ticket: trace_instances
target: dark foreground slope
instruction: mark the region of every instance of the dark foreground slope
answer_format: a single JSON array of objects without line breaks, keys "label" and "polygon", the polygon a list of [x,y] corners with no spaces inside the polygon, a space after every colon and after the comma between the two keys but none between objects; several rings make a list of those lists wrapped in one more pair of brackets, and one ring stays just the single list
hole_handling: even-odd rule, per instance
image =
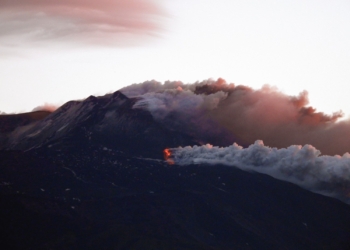
[{"label": "dark foreground slope", "polygon": [[265,175],[248,173],[231,167],[196,165],[182,167],[165,163],[160,156],[164,146],[184,145],[196,142],[191,137],[167,130],[154,122],[151,116],[143,111],[132,110],[132,101],[118,93],[102,99],[92,97],[82,102],[68,103],[59,110],[28,128],[17,128],[17,134],[7,134],[8,141],[0,155],[1,172],[0,177],[0,229],[2,249],[350,249],[350,206],[333,199],[309,192],[289,183],[282,182]]},{"label": "dark foreground slope", "polygon": [[1,186],[0,231],[4,238],[1,244],[9,249],[184,249],[348,249],[350,245],[350,207],[336,200],[308,192],[291,184],[279,181],[264,175],[247,173],[234,168],[219,166],[199,166],[179,167],[175,165],[168,165],[160,161],[134,158],[112,150],[106,150],[97,147],[90,151],[82,150],[32,152],[28,153],[14,152],[1,152],[0,157],[2,164]]},{"label": "dark foreground slope", "polygon": [[33,112],[18,114],[0,115],[0,133],[12,132],[14,130],[18,127],[20,126],[24,126],[34,122],[39,121],[51,114],[51,112],[49,111],[35,111]]}]

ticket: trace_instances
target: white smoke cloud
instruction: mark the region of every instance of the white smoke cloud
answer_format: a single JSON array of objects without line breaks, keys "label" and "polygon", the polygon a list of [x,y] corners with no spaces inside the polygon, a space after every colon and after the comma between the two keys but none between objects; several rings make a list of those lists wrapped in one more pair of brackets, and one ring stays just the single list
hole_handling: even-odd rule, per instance
[{"label": "white smoke cloud", "polygon": [[311,145],[299,146],[295,145],[279,149],[265,146],[261,140],[258,140],[246,149],[236,144],[236,143],[228,147],[215,147],[209,144],[201,146],[189,146],[170,149],[172,160],[179,165],[202,164],[216,165],[220,164],[235,167],[247,171],[251,171],[266,174],[281,180],[293,183],[310,191],[337,198],[345,202],[350,204],[350,154],[347,153],[342,156],[320,156],[321,152]]},{"label": "white smoke cloud", "polygon": [[[141,84],[134,84],[120,90],[122,93],[129,97],[135,97],[140,98],[133,108],[141,108],[149,110],[154,118],[159,122],[171,129],[184,132],[197,138],[199,142],[204,143],[209,141],[212,143],[226,144],[231,143],[235,138],[226,128],[218,124],[217,120],[213,119],[209,113],[218,109],[218,105],[227,98],[228,94],[226,90],[235,88],[233,84],[227,84],[224,80],[220,79],[218,81],[208,80],[191,84],[187,84],[177,81],[172,82],[168,81],[163,84],[155,81],[148,81]],[[207,86],[213,86],[213,91],[208,90],[208,93],[196,94],[195,92],[204,87],[206,89]]]}]

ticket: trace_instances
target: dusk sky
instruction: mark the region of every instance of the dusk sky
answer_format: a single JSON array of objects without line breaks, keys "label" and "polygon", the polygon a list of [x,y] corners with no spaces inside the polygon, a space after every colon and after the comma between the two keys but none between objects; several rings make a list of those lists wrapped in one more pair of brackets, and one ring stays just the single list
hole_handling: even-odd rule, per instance
[{"label": "dusk sky", "polygon": [[47,104],[60,105],[70,100],[86,98],[90,95],[103,95],[134,83],[140,83],[152,79],[162,82],[167,80],[191,83],[211,78],[216,79],[220,77],[228,82],[260,89],[264,84],[268,84],[289,95],[297,95],[304,90],[308,90],[310,103],[319,111],[328,113],[343,110],[347,118],[350,114],[349,96],[350,90],[350,1],[346,0],[306,0],[281,1],[189,0],[164,1],[150,0],[66,0],[58,1],[36,0],[0,0],[0,112],[12,113],[30,111],[39,106]]}]

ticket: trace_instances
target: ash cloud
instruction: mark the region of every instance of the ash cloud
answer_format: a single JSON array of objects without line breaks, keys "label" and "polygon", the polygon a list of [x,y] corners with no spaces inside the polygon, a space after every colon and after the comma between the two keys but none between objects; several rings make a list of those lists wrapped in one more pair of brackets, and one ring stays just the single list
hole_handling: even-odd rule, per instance
[{"label": "ash cloud", "polygon": [[50,41],[57,42],[78,42],[108,45],[128,45],[148,36],[156,36],[161,29],[158,17],[165,16],[164,12],[159,6],[155,0],[102,0],[98,1],[88,0],[62,0],[58,1],[38,0],[0,0],[0,44],[10,46],[21,45],[29,43]]},{"label": "ash cloud", "polygon": [[305,90],[297,96],[290,96],[282,93],[275,88],[265,85],[261,89],[255,90],[246,86],[229,84],[223,79],[211,80],[187,84],[177,81],[168,81],[163,84],[155,81],[149,81],[139,84],[134,84],[120,90],[127,96],[139,98],[134,107],[149,110],[155,119],[167,127],[176,130],[185,132],[195,137],[202,144],[210,143],[219,146],[227,146],[235,142],[246,147],[258,140],[263,140],[268,146],[281,148],[293,145],[301,145],[310,144],[317,148],[324,154],[330,155],[343,154],[350,151],[350,120],[337,121],[343,116],[342,112],[336,112],[330,115],[317,111],[312,107],[308,106],[308,94]]},{"label": "ash cloud", "polygon": [[350,204],[350,153],[350,120],[337,121],[342,117],[342,112],[336,112],[330,115],[321,112],[317,112],[315,108],[308,106],[308,94],[305,90],[297,96],[290,96],[282,93],[275,88],[268,86],[255,90],[246,86],[228,84],[223,78],[216,81],[210,80],[188,84],[167,81],[163,84],[155,81],[150,81],[126,87],[120,90],[129,97],[135,97],[137,101],[133,108],[148,110],[158,122],[171,129],[189,134],[198,140],[199,146],[169,149],[168,161],[179,165],[198,164],[221,164],[237,167],[243,170],[267,174],[275,178],[293,183],[311,191],[334,197]]},{"label": "ash cloud", "polygon": [[172,155],[171,160],[180,165],[199,164],[205,164],[214,165],[221,164],[236,167],[246,171],[251,171],[266,174],[278,179],[293,183],[311,191],[336,198],[350,204],[350,154],[347,153],[342,156],[320,156],[320,151],[310,145],[300,146],[295,145],[279,149],[265,146],[262,141],[257,141],[246,149],[235,143],[228,147],[214,147],[209,144],[201,146],[186,147],[182,148],[169,149]]}]

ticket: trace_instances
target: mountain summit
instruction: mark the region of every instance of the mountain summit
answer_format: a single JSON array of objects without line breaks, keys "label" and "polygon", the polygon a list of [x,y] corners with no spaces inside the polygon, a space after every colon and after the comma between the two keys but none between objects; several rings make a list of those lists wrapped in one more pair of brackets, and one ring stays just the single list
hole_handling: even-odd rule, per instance
[{"label": "mountain summit", "polygon": [[[192,133],[182,132],[178,125],[168,126],[154,118],[154,114],[140,106],[140,99],[136,97],[130,98],[118,91],[101,97],[91,96],[85,100],[68,102],[55,111],[34,118],[34,114],[26,114],[26,120],[21,119],[24,115],[0,116],[0,124],[8,124],[0,130],[0,162],[1,166],[0,183],[0,232],[4,240],[0,244],[3,249],[295,249],[350,249],[350,206],[336,199],[310,192],[295,185],[254,171],[244,171],[232,166],[191,162],[186,165],[171,164],[163,159],[163,149],[204,144]],[[204,149],[197,146],[196,151],[203,153]]]},{"label": "mountain summit", "polygon": [[[145,110],[132,108],[137,99],[130,99],[117,90],[117,92],[100,97],[91,96],[84,100],[80,101],[72,101],[68,102],[49,115],[45,116],[40,120],[31,119],[32,121],[20,125],[10,131],[5,131],[1,134],[2,142],[0,149],[22,150],[24,151],[35,148],[57,146],[56,144],[68,143],[73,140],[82,145],[94,144],[99,143],[112,148],[130,152],[135,155],[145,155],[160,158],[162,157],[162,150],[167,147],[172,147],[196,144],[194,139],[181,133],[172,131],[164,127],[155,121],[150,113]],[[11,119],[16,120],[22,115],[14,115]],[[0,122],[6,118],[0,116]]]}]

